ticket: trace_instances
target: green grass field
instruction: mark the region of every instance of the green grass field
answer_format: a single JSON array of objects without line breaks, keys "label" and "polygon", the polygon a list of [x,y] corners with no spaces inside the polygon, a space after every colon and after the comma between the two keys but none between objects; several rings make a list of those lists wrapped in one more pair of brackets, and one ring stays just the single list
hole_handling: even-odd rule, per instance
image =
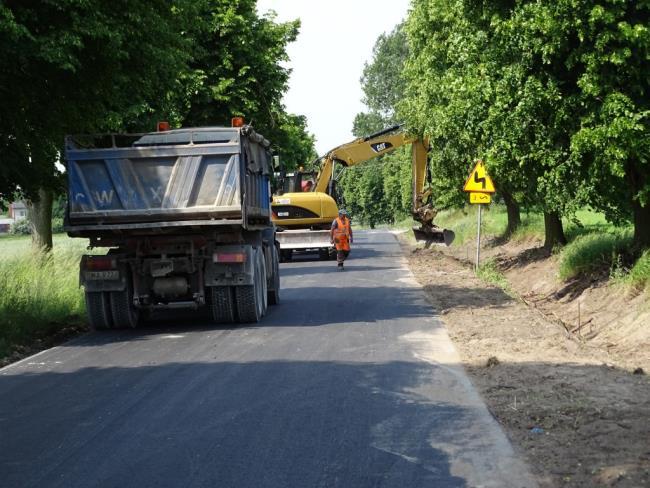
[{"label": "green grass field", "polygon": [[71,239],[64,235],[55,235],[54,240],[54,248],[50,256],[32,252],[29,236],[9,236],[0,238],[0,358],[9,354],[14,345],[27,344],[39,337],[44,336],[65,325],[84,321],[85,308],[82,289],[78,285],[78,268],[80,256],[86,251],[87,239]]}]

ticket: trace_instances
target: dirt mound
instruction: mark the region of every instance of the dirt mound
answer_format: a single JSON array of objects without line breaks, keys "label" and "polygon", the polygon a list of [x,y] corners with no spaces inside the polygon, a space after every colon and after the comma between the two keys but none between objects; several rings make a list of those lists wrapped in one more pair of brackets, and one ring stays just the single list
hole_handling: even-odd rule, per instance
[{"label": "dirt mound", "polygon": [[[636,293],[619,285],[612,285],[607,272],[584,276],[564,282],[559,279],[557,257],[542,248],[541,243],[533,240],[496,246],[489,242],[482,252],[482,262],[492,260],[507,279],[515,296],[540,313],[545,319],[555,323],[583,345],[585,349],[592,349],[590,354],[602,362],[633,370],[639,367],[650,372],[650,301],[647,295]],[[472,243],[456,248],[445,249],[444,253],[470,265],[465,255],[471,255]]]}]

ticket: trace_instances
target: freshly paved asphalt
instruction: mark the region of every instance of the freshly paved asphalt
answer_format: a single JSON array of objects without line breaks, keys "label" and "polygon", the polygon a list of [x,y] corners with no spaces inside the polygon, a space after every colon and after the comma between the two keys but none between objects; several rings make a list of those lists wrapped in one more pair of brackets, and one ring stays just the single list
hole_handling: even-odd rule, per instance
[{"label": "freshly paved asphalt", "polygon": [[137,330],[89,334],[0,371],[0,486],[5,487],[389,487],[534,487],[533,481],[466,377],[446,333],[405,265],[394,236],[384,232],[359,233],[346,272],[336,272],[335,263],[300,258],[282,266],[283,299],[258,326],[212,328],[206,321],[187,316],[147,325]]}]

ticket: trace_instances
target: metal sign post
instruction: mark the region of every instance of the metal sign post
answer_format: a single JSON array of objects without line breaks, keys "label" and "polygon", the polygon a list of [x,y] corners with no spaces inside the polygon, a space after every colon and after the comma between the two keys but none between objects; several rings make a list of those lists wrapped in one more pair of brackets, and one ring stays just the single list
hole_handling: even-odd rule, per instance
[{"label": "metal sign post", "polygon": [[479,269],[480,257],[481,235],[481,226],[482,208],[483,204],[478,204],[478,210],[477,239],[476,258],[475,269],[477,273]]},{"label": "metal sign post", "polygon": [[495,193],[496,189],[492,180],[488,174],[482,161],[480,159],[476,164],[465,183],[463,190],[470,194],[470,204],[478,204],[477,241],[475,269],[477,273],[480,265],[481,229],[482,205],[491,203],[491,194]]}]

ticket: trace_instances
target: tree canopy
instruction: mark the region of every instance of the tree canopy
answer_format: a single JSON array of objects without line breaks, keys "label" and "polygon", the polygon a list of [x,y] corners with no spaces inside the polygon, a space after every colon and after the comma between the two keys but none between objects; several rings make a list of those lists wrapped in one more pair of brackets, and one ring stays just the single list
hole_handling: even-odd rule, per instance
[{"label": "tree canopy", "polygon": [[[372,160],[353,168],[347,169],[340,181],[340,185],[345,203],[352,214],[362,222],[372,226],[379,223],[393,223],[409,216],[411,204],[411,159],[409,149],[405,148],[383,156],[377,160]],[[356,115],[353,128],[354,135],[358,137],[365,136],[385,128],[399,123],[396,112],[397,104],[404,96],[405,81],[403,77],[403,67],[408,55],[408,45],[403,25],[399,24],[392,32],[380,35],[375,44],[371,61],[365,64],[361,81],[364,97],[363,101],[369,110]]]},{"label": "tree canopy", "polygon": [[32,214],[46,226],[36,230],[40,246],[51,247],[51,233],[47,223],[54,191],[61,191],[61,175],[55,163],[61,158],[64,136],[71,133],[133,131],[151,131],[156,120],[170,120],[174,126],[229,124],[232,115],[242,115],[272,142],[277,152],[292,166],[312,158],[314,138],[307,132],[305,117],[287,113],[281,101],[290,73],[280,64],[287,59],[286,46],[297,37],[299,22],[275,23],[273,16],[259,17],[255,0],[116,0],[109,2],[98,0],[52,0],[45,2],[6,0],[0,3],[0,61],[4,69],[0,72],[0,200],[11,200],[17,192],[35,204]]},{"label": "tree canopy", "polygon": [[[546,248],[566,243],[561,217],[570,217],[585,205],[602,212],[614,223],[631,222],[634,226],[634,243],[638,249],[650,246],[650,181],[649,92],[650,52],[649,3],[642,0],[413,0],[407,19],[393,31],[378,37],[370,62],[365,65],[361,81],[368,110],[357,115],[354,122],[355,135],[364,135],[396,122],[405,122],[409,131],[428,139],[431,146],[431,186],[437,208],[463,207],[467,201],[461,185],[477,160],[483,159],[508,210],[508,234],[518,227],[520,206],[543,211],[546,225]],[[359,194],[358,201],[367,193],[377,202],[376,210],[358,209],[362,219],[378,222],[394,218],[385,202],[395,200],[389,180],[402,171],[387,172],[388,164],[370,163],[345,175],[343,187]]]},{"label": "tree canopy", "polygon": [[118,130],[145,111],[150,102],[161,98],[172,86],[186,59],[186,40],[176,32],[177,14],[167,0],[118,0],[109,3],[98,0],[54,0],[47,2],[28,2],[7,0],[0,4],[0,62],[3,68],[0,72],[0,155],[1,162],[0,197],[6,200],[19,188],[28,198],[37,198],[38,189],[51,189],[58,185],[56,163],[66,134],[77,132]]}]

